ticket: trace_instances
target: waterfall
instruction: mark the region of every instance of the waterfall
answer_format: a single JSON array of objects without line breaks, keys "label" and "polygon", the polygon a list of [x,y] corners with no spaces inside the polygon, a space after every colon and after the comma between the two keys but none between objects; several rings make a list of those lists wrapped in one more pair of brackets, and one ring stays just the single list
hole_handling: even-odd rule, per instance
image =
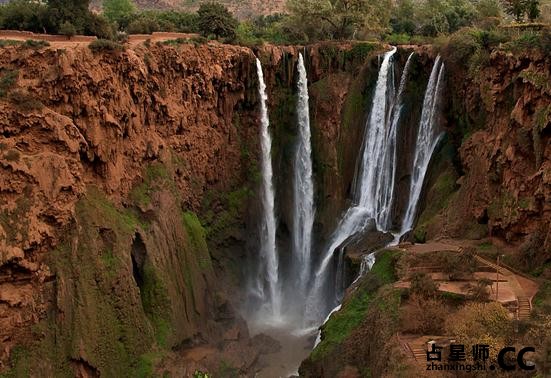
[{"label": "waterfall", "polygon": [[270,317],[277,318],[281,315],[281,289],[279,285],[279,264],[276,246],[276,224],[274,208],[274,198],[273,175],[271,159],[271,148],[272,142],[269,130],[269,120],[268,116],[266,86],[264,80],[262,68],[260,61],[256,58],[257,71],[259,82],[259,87],[261,118],[261,158],[262,180],[261,195],[262,215],[260,225],[260,268],[256,281],[257,291],[260,297],[264,300],[264,305]]},{"label": "waterfall", "polygon": [[306,288],[311,272],[312,229],[314,220],[314,190],[312,174],[311,143],[311,137],[309,113],[309,101],[307,81],[307,75],[302,54],[299,54],[298,65],[298,97],[297,110],[299,135],[294,162],[293,183],[293,191],[294,209],[292,227],[293,255],[297,285],[294,289],[296,297],[304,297]]},{"label": "waterfall", "polygon": [[[396,153],[396,134],[397,122],[392,122],[398,113],[394,112],[395,96],[394,79],[393,75],[394,67],[392,58],[396,52],[396,47],[384,54],[380,67],[370,114],[366,126],[362,148],[362,155],[357,177],[354,179],[357,184],[354,202],[354,206],[350,207],[340,221],[335,232],[331,236],[329,246],[325,252],[313,279],[313,284],[307,302],[307,315],[310,320],[316,321],[321,319],[332,304],[324,300],[328,276],[331,272],[330,264],[334,257],[334,251],[350,238],[371,226],[386,230],[389,225],[393,189],[387,188],[394,185],[394,176]],[[337,298],[339,294],[333,288],[333,292]],[[407,76],[406,69],[401,77]]]},{"label": "waterfall", "polygon": [[402,224],[401,233],[402,235],[411,229],[415,220],[416,212],[427,169],[433,153],[443,133],[439,133],[436,126],[435,117],[441,90],[442,79],[444,72],[444,65],[438,55],[433,66],[427,86],[424,97],[422,112],[416,140],[416,145],[414,156],[407,209]]},{"label": "waterfall", "polygon": [[362,256],[362,259],[360,265],[360,270],[357,277],[356,278],[353,282],[353,284],[355,283],[363,277],[366,273],[370,271],[374,264],[376,259],[376,255],[375,257],[376,252],[371,252],[373,253],[366,254]]}]

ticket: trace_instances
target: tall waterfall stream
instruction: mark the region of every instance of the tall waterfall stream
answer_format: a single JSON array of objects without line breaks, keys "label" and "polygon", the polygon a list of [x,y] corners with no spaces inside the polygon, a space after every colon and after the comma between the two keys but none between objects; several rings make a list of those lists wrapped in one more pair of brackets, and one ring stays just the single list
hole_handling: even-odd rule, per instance
[{"label": "tall waterfall stream", "polygon": [[[258,372],[261,377],[284,376],[296,373],[301,360],[307,356],[314,344],[318,328],[333,312],[339,310],[343,289],[335,285],[335,275],[342,274],[342,262],[335,266],[335,254],[343,255],[343,248],[350,239],[370,229],[391,233],[393,226],[393,214],[396,186],[396,169],[398,158],[398,141],[401,136],[400,120],[403,107],[402,101],[414,52],[408,56],[397,87],[395,83],[395,56],[397,49],[393,48],[382,56],[371,105],[365,126],[356,175],[352,204],[344,213],[322,251],[313,251],[315,208],[307,73],[303,55],[299,55],[297,66],[297,136],[293,161],[292,183],[291,268],[287,278],[280,270],[280,257],[276,241],[276,195],[273,182],[272,155],[272,141],[267,103],[268,97],[261,64],[257,58],[257,71],[259,83],[261,132],[261,165],[262,171],[261,192],[260,248],[257,261],[249,283],[249,296],[253,298],[249,318],[252,332],[263,332],[279,340],[282,346],[280,352],[263,357],[266,368]],[[444,72],[444,65],[438,56],[434,63],[426,88],[416,138],[407,206],[398,231],[394,232],[396,243],[402,235],[413,227],[424,181],[430,160],[442,135],[438,128],[437,113]],[[370,270],[376,259],[376,252],[363,256],[358,279]]]}]

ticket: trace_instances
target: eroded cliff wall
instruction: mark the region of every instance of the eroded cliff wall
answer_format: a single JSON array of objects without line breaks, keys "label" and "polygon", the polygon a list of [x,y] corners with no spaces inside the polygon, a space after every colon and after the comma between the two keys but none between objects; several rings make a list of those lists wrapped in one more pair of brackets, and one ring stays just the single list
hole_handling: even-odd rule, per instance
[{"label": "eroded cliff wall", "polygon": [[[273,161],[277,172],[278,210],[281,216],[280,241],[285,246],[290,204],[287,189],[296,128],[295,66],[299,51],[306,55],[312,91],[314,154],[321,230],[333,227],[345,204],[360,144],[370,81],[376,75],[376,44],[331,44],[304,48],[266,46],[254,49],[215,44],[197,45],[190,43],[150,45],[146,43],[127,50],[93,53],[88,47],[32,49],[10,47],[0,50],[1,73],[0,128],[2,139],[0,146],[0,328],[2,370],[56,376],[65,374],[126,376],[152,369],[165,352],[199,344],[214,344],[248,335],[231,302],[239,299],[247,251],[256,251],[258,163],[258,101],[255,55],[262,59],[270,95],[270,112],[274,142]],[[246,351],[230,345],[223,350],[230,362],[245,373],[261,348],[251,346]]]}]

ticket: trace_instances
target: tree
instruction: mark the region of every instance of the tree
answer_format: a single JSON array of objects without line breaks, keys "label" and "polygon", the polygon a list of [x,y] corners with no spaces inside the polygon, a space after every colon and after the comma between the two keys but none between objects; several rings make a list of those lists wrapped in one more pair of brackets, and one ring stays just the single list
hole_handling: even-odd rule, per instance
[{"label": "tree", "polygon": [[378,29],[382,26],[388,24],[390,13],[390,2],[386,0],[379,0],[375,1],[365,0],[288,0],[287,7],[295,24],[300,26],[309,39],[327,38],[344,39],[353,37],[356,32],[362,30],[367,26],[371,29]]},{"label": "tree", "polygon": [[235,38],[238,22],[224,5],[217,3],[203,3],[198,10],[198,28],[202,35],[206,36],[213,35],[217,37],[222,37],[231,39]]},{"label": "tree", "polygon": [[534,20],[540,16],[539,1],[540,0],[526,0],[526,5],[525,3],[526,10],[526,14],[529,20],[533,22]]},{"label": "tree", "polygon": [[514,17],[517,22],[521,22],[523,19],[524,14],[526,9],[526,4],[525,0],[502,0],[505,11],[510,15]]},{"label": "tree", "polygon": [[76,30],[78,33],[83,32],[89,20],[91,13],[89,10],[89,0],[48,0],[48,14],[50,21],[59,27],[63,22],[67,21],[74,25]]},{"label": "tree", "polygon": [[398,0],[395,7],[393,8],[390,22],[394,33],[404,33],[408,34],[413,35],[416,29],[416,24],[414,20],[415,5],[412,0]]},{"label": "tree", "polygon": [[70,39],[72,37],[76,34],[76,30],[73,24],[68,21],[66,21],[60,25],[59,30],[59,34],[65,35],[66,36]]},{"label": "tree", "polygon": [[132,0],[103,0],[103,12],[104,16],[112,22],[116,22],[120,23],[121,20],[125,20],[129,18],[135,11],[135,7]]}]

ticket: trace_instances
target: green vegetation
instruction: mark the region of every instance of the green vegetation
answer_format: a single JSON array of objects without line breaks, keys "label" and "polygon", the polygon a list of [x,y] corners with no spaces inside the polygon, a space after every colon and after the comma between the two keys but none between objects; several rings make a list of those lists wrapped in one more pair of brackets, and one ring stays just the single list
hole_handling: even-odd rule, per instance
[{"label": "green vegetation", "polygon": [[35,97],[25,90],[17,89],[12,91],[8,94],[8,98],[16,107],[25,112],[40,110],[44,107],[43,103],[35,98]]},{"label": "green vegetation", "polygon": [[17,46],[22,44],[22,42],[18,40],[11,40],[4,39],[0,40],[0,48],[2,48],[10,46]]},{"label": "green vegetation", "polygon": [[77,31],[75,27],[71,22],[67,21],[65,21],[60,25],[59,30],[58,29],[59,34],[66,36],[70,38],[77,34]]},{"label": "green vegetation", "polygon": [[0,29],[28,30],[35,32],[57,33],[70,37],[76,34],[95,35],[103,39],[124,39],[126,34],[148,34],[161,31],[170,32],[200,33],[206,37],[219,38],[227,42],[249,45],[257,45],[265,41],[278,44],[298,44],[322,40],[371,39],[385,40],[393,44],[426,43],[435,38],[454,33],[465,27],[476,27],[489,31],[494,30],[500,23],[509,22],[503,16],[505,11],[512,15],[517,22],[546,20],[540,9],[539,0],[374,0],[337,0],[329,2],[321,2],[314,0],[287,0],[288,13],[252,17],[238,22],[223,4],[214,2],[202,2],[197,13],[168,10],[138,10],[133,0],[103,0],[103,14],[97,15],[88,10],[89,0],[50,0],[45,3],[37,3],[31,0],[14,0],[0,6]]},{"label": "green vegetation", "polygon": [[14,86],[17,80],[19,74],[19,70],[10,70],[8,69],[3,71],[0,77],[0,97],[5,97],[10,89]]},{"label": "green vegetation", "polygon": [[427,197],[431,199],[426,205],[418,220],[417,225],[414,230],[413,235],[416,242],[423,243],[425,242],[427,230],[434,222],[438,222],[437,216],[443,209],[447,208],[457,187],[456,181],[457,179],[457,173],[448,166],[438,177],[433,185],[429,189]]},{"label": "green vegetation", "polygon": [[375,263],[372,269],[361,282],[360,285],[350,298],[346,299],[341,310],[333,314],[327,322],[322,328],[322,340],[312,353],[310,359],[317,360],[326,357],[358,327],[363,321],[370,306],[376,306],[377,309],[382,310],[387,317],[398,318],[398,309],[400,301],[400,291],[394,290],[384,296],[384,300],[377,294],[377,290],[384,285],[392,283],[395,279],[394,272],[394,265],[398,256],[397,252],[389,250],[383,250],[378,255]]},{"label": "green vegetation", "polygon": [[198,11],[198,29],[203,36],[207,37],[213,35],[217,38],[225,38],[232,41],[236,35],[236,29],[238,25],[238,22],[225,6],[219,3],[210,2],[208,3],[202,3]]},{"label": "green vegetation", "polygon": [[184,227],[185,227],[187,234],[190,239],[192,250],[197,256],[197,260],[200,268],[203,269],[211,268],[212,264],[206,240],[206,232],[198,218],[197,215],[191,212],[184,212],[182,215]]},{"label": "green vegetation", "polygon": [[27,39],[22,45],[23,47],[28,48],[35,49],[39,49],[50,46],[50,43],[46,41],[42,40],[37,40]]},{"label": "green vegetation", "polygon": [[117,21],[119,29],[130,34],[148,34],[161,31],[170,32],[184,32],[189,33],[198,31],[198,18],[197,14],[188,13],[171,10],[162,11],[160,10],[144,10],[120,17]]},{"label": "green vegetation", "polygon": [[115,52],[119,51],[119,52],[124,50],[124,46],[116,42],[110,40],[102,39],[98,39],[93,41],[87,46],[94,52]]},{"label": "green vegetation", "polygon": [[[204,198],[203,205],[206,236],[207,240],[217,240],[221,241],[233,233],[240,225],[246,202],[253,192],[247,187],[243,187],[228,193],[222,193],[213,191],[208,193]],[[221,205],[223,210],[216,212],[212,210],[217,205]]]},{"label": "green vegetation", "polygon": [[123,22],[131,17],[135,10],[135,6],[131,0],[103,0],[102,6],[103,8],[103,13],[106,18],[112,22]]},{"label": "green vegetation", "polygon": [[167,289],[162,279],[158,274],[150,262],[146,261],[142,270],[142,276],[143,282],[140,288],[140,294],[143,308],[145,313],[151,322],[155,330],[156,340],[159,345],[163,347],[167,347],[167,338],[171,331],[170,320],[170,301],[167,294]]},{"label": "green vegetation", "polygon": [[166,187],[174,189],[174,184],[170,175],[165,166],[161,163],[154,163],[146,166],[143,182],[133,188],[130,194],[130,197],[134,203],[140,206],[148,206],[151,202],[151,194],[162,187]]},{"label": "green vegetation", "polygon": [[112,36],[112,30],[111,26],[106,19],[99,15],[92,13],[89,9],[89,0],[50,0],[47,2],[37,2],[30,0],[15,0],[6,3],[0,6],[0,29],[21,30],[25,30],[38,33],[59,33],[62,31],[61,27],[65,25],[63,30],[67,31],[66,25],[71,24],[76,32],[88,35],[96,35],[104,38]]}]

